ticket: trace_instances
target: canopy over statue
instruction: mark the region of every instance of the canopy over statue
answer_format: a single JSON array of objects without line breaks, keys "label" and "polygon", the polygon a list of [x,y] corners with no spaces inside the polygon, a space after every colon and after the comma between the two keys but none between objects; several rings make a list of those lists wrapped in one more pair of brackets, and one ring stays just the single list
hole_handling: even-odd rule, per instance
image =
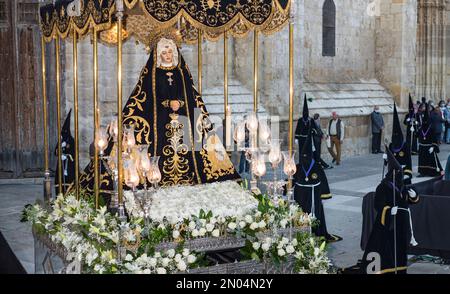
[{"label": "canopy over statue", "polygon": [[160,184],[164,186],[179,185],[188,185],[236,179],[239,177],[221,142],[208,118],[208,113],[201,97],[193,85],[193,80],[188,67],[179,51],[174,38],[166,38],[162,37],[152,51],[147,63],[142,70],[137,84],[124,108],[124,125],[134,125],[135,131],[136,143],[149,145],[148,153],[152,156],[160,156],[159,165],[162,176]]}]

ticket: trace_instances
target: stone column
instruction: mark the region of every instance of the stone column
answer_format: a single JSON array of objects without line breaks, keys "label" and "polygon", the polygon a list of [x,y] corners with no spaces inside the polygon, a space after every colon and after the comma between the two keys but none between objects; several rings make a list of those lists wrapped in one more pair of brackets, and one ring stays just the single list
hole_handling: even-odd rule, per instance
[{"label": "stone column", "polygon": [[375,70],[377,78],[383,86],[387,88],[401,108],[408,108],[408,94],[415,95],[415,69],[416,47],[416,34],[417,0],[378,0],[380,7],[379,14],[376,20],[376,36],[375,40],[376,48],[376,61]]},{"label": "stone column", "polygon": [[418,97],[425,97],[436,101],[445,98],[446,92],[445,77],[446,73],[445,46],[444,48],[445,35],[446,13],[445,9],[446,5],[446,0],[419,0],[418,4],[417,57],[417,67],[416,88]]}]

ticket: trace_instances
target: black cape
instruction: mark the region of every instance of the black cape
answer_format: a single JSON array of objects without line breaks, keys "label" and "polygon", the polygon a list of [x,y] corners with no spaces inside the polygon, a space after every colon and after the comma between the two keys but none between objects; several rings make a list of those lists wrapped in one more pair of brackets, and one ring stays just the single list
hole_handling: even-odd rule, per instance
[{"label": "black cape", "polygon": [[[438,143],[436,140],[432,130],[432,126],[428,117],[427,112],[423,118],[423,123],[421,127],[418,132],[419,140],[419,151],[418,170],[419,174],[425,176],[429,176],[433,177],[440,176],[443,169],[439,159],[438,154],[440,152]],[[432,152],[430,154],[430,148],[433,148]]]}]

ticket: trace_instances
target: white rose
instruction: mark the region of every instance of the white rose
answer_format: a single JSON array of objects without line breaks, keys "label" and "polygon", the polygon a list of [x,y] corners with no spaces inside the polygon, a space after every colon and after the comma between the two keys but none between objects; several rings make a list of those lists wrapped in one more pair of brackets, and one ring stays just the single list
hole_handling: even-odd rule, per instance
[{"label": "white rose", "polygon": [[292,245],[288,245],[286,248],[286,252],[289,254],[293,254],[291,253],[295,252],[295,250],[293,246]]},{"label": "white rose", "polygon": [[258,224],[254,222],[252,224],[251,222],[250,229],[253,230],[254,230],[258,228]]},{"label": "white rose", "polygon": [[168,258],[163,258],[162,261],[162,265],[165,267],[167,267],[170,261],[170,259]]},{"label": "white rose", "polygon": [[206,223],[206,228],[207,232],[212,232],[214,229],[214,225],[210,223],[208,223],[207,225]]},{"label": "white rose", "polygon": [[199,231],[196,229],[195,228],[192,232],[192,236],[194,237],[198,237],[199,235]]},{"label": "white rose", "polygon": [[189,249],[185,248],[184,247],[182,254],[184,257],[188,256],[190,252]]},{"label": "white rose", "polygon": [[156,258],[160,258],[161,257],[161,253],[158,251],[159,252],[155,252],[154,257]]},{"label": "white rose", "polygon": [[201,219],[199,220],[202,226],[205,226],[206,223],[206,219]]},{"label": "white rose", "polygon": [[241,221],[239,222],[239,226],[241,229],[245,228],[246,224],[246,222],[245,221]]},{"label": "white rose", "polygon": [[182,260],[180,260],[177,264],[177,268],[181,271],[185,271],[187,267],[185,262]]},{"label": "white rose", "polygon": [[192,220],[189,224],[189,228],[192,230],[194,230],[196,227],[196,223],[193,221]]},{"label": "white rose", "polygon": [[156,271],[158,275],[159,274],[166,274],[167,272],[165,268],[158,267]]},{"label": "white rose", "polygon": [[265,252],[267,252],[270,248],[270,244],[266,243],[263,243],[261,246],[262,250]]},{"label": "white rose", "polygon": [[180,254],[176,254],[174,259],[176,263],[177,262],[180,262],[181,260],[182,259]]},{"label": "white rose", "polygon": [[280,257],[285,255],[286,253],[284,249],[278,249],[278,254]]},{"label": "white rose", "polygon": [[205,228],[201,228],[199,231],[199,236],[205,236],[206,232],[206,229]]},{"label": "white rose", "polygon": [[261,221],[260,221],[258,225],[259,225],[259,228],[264,228],[266,225],[265,221],[263,220]]},{"label": "white rose", "polygon": [[125,256],[125,260],[128,261],[132,261],[133,259],[132,255],[128,254]]},{"label": "white rose", "polygon": [[167,252],[167,254],[169,258],[173,258],[175,255],[175,250],[173,249],[169,249]]},{"label": "white rose", "polygon": [[217,221],[217,219],[213,217],[208,221],[212,224],[215,224]]},{"label": "white rose", "polygon": [[258,250],[260,247],[260,243],[258,242],[254,242],[252,245],[252,246],[254,250]]},{"label": "white rose", "polygon": [[280,225],[282,228],[286,228],[287,224],[288,221],[285,219],[283,219],[280,221]]},{"label": "white rose", "polygon": [[220,233],[218,229],[216,229],[212,231],[212,236],[215,237],[219,237]]},{"label": "white rose", "polygon": [[196,261],[196,257],[193,255],[188,255],[187,260],[188,263],[191,264],[195,262]]},{"label": "white rose", "polygon": [[291,242],[293,246],[297,246],[298,244],[298,243],[297,239],[293,239]]},{"label": "white rose", "polygon": [[172,234],[172,236],[174,239],[178,239],[180,235],[179,231],[178,230],[174,230]]},{"label": "white rose", "polygon": [[150,272],[151,274],[150,269],[148,269],[148,268],[144,270],[143,273],[144,274],[150,274]]},{"label": "white rose", "polygon": [[245,216],[245,221],[250,224],[251,222],[252,224],[253,220],[252,216],[248,215]]},{"label": "white rose", "polygon": [[228,225],[228,228],[232,230],[235,230],[237,226],[236,223],[232,222],[231,221]]}]

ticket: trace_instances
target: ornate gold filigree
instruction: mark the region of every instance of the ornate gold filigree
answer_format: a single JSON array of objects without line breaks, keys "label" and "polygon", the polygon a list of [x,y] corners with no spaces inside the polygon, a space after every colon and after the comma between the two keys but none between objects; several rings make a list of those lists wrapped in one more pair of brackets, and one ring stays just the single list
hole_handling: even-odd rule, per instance
[{"label": "ornate gold filigree", "polygon": [[185,157],[188,153],[188,149],[187,145],[183,143],[183,131],[184,125],[180,123],[177,119],[172,119],[172,121],[165,126],[167,130],[165,135],[168,139],[169,144],[163,147],[163,154],[165,157],[163,164],[163,176],[161,181],[161,185],[164,186],[191,184],[193,183],[194,174],[193,172],[189,173],[189,160]]},{"label": "ornate gold filigree", "polygon": [[216,134],[212,134],[207,138],[207,142],[203,148],[200,152],[203,159],[203,163],[204,167],[203,171],[205,174],[208,180],[218,179],[219,177],[232,174],[235,172],[234,167],[226,152],[225,148]]}]

